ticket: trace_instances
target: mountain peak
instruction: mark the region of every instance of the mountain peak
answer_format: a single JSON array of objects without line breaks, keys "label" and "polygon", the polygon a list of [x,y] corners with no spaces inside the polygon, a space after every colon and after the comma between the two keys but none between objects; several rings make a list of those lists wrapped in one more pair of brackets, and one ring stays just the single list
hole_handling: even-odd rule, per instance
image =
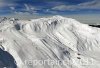
[{"label": "mountain peak", "polygon": [[63,18],[65,17],[58,15],[53,16],[55,19],[55,17],[58,18]]}]

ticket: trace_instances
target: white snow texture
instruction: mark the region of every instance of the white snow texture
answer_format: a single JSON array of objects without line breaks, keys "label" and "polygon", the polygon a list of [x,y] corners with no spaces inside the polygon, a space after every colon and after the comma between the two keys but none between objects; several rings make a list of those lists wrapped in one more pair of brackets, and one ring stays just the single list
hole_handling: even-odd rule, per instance
[{"label": "white snow texture", "polygon": [[[76,19],[66,18],[58,15],[56,16],[52,16],[54,17],[36,19],[28,20],[19,20],[12,18],[8,18],[10,19],[4,18],[0,19],[0,42],[2,42],[0,46],[1,49],[8,52],[9,53],[13,56],[16,62],[17,68],[100,68],[100,30],[99,28],[88,26],[87,24],[83,24],[75,20]],[[63,63],[64,60],[64,64],[56,64],[50,65],[46,62],[47,63],[38,65],[40,64],[35,65],[33,64],[29,64],[28,62],[36,60],[49,60],[47,59],[51,60],[62,61],[59,63]]]}]

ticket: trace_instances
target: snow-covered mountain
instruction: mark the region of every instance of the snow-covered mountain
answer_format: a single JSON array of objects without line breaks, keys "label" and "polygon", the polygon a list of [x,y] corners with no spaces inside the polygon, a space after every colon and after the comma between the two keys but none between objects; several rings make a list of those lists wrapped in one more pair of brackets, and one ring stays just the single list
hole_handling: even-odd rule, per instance
[{"label": "snow-covered mountain", "polygon": [[[55,16],[48,18],[44,18],[28,20],[20,20],[12,18],[8,19],[9,18],[4,18],[0,19],[0,43],[1,41],[0,46],[1,50],[10,54],[13,58],[13,63],[15,59],[15,63],[17,67],[13,67],[15,66],[8,64],[10,65],[3,66],[3,64],[0,68],[6,67],[9,68],[100,68],[100,29],[98,28],[93,27],[86,25],[88,24],[83,24],[75,20],[70,18],[66,18],[61,16]],[[56,64],[52,65],[47,62],[43,64],[38,64],[34,65],[33,62],[35,60],[40,61],[49,60],[50,62],[55,60],[56,61],[60,61],[60,64]],[[4,61],[0,62],[0,63],[4,63],[2,62]],[[6,62],[6,60],[5,59],[5,64]],[[7,60],[7,61],[11,61],[9,60]],[[5,55],[4,57],[6,57]]]}]

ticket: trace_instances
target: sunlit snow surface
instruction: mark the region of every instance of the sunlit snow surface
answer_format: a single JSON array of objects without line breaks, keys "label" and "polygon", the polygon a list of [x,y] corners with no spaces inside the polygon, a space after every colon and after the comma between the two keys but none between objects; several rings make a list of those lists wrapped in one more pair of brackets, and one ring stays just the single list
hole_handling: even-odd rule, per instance
[{"label": "sunlit snow surface", "polygon": [[[44,18],[28,20],[19,20],[11,18],[9,19],[4,18],[0,19],[0,43],[0,47],[3,51],[7,52],[11,55],[12,55],[15,61],[15,63],[17,66],[17,68],[100,68],[100,29],[98,28],[93,27],[86,25],[88,24],[83,24],[73,19],[69,18],[65,18],[61,16],[55,16],[48,18]],[[54,64],[52,65],[48,64],[47,62],[44,64],[36,64],[36,65],[31,62],[35,60],[43,60],[41,61],[48,60],[52,60],[61,61],[60,64]],[[14,68],[15,67],[11,67],[9,68]],[[64,60],[64,64],[62,64],[63,62]],[[10,67],[6,67],[8,68]]]}]

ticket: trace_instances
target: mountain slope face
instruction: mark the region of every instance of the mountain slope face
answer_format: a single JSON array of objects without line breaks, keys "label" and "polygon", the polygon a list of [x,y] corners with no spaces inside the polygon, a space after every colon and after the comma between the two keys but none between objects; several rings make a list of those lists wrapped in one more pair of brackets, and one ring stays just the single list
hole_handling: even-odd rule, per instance
[{"label": "mountain slope face", "polygon": [[[17,67],[18,68],[100,68],[100,47],[100,29],[98,28],[93,27],[89,26],[86,24],[82,24],[79,22],[75,20],[70,18],[66,18],[61,16],[54,16],[50,18],[44,18],[29,20],[25,21],[13,19],[5,19],[7,18],[0,19],[1,23],[0,24],[0,42],[3,42],[0,44],[0,48],[4,51],[8,51],[7,52],[12,55],[15,60]],[[51,61],[49,63],[47,62],[43,64],[42,63],[37,64],[33,63],[35,61],[33,60],[41,61],[41,62],[45,60],[47,61],[47,60]],[[54,60],[59,62],[59,64],[50,64],[52,59],[53,62]],[[15,67],[10,67],[13,68]],[[8,66],[7,68],[9,68]]]}]

